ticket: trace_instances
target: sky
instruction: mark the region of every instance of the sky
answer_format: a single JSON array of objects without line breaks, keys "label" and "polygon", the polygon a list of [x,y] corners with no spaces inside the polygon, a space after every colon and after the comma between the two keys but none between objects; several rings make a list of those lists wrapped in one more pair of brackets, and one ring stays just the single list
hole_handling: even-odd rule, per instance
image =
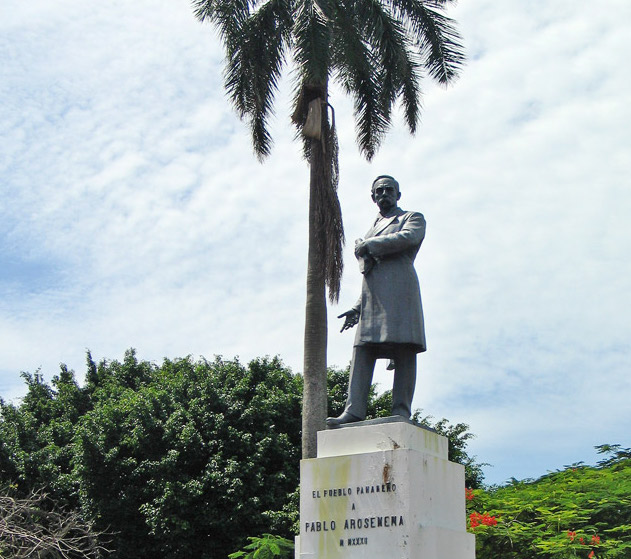
[{"label": "sky", "polygon": [[[253,154],[247,125],[240,121],[223,91],[223,50],[213,27],[196,21],[189,0],[86,1],[82,0],[2,0],[0,7],[0,398],[18,403],[26,388],[19,372],[41,372],[48,382],[64,363],[84,379],[86,349],[98,360],[122,360],[126,349],[135,348],[139,358],[155,362],[185,356],[247,360],[277,354],[293,372],[302,372],[307,235],[308,170],[290,123],[293,80],[290,71],[281,83],[270,128],[275,141],[271,156],[261,164]],[[364,235],[376,214],[369,187],[377,174],[393,174],[401,184],[401,208],[423,212],[428,230],[416,262],[424,306],[428,351],[420,355],[414,406],[433,416],[467,424],[476,436],[468,448],[485,466],[486,483],[537,477],[576,462],[596,463],[595,445],[612,442],[631,447],[631,207],[630,102],[631,3],[626,0],[528,0],[462,0],[447,13],[457,20],[469,59],[458,81],[447,90],[424,79],[422,126],[410,137],[399,114],[375,159],[367,163],[357,150],[352,102],[335,86],[331,92],[340,142],[340,196],[346,234],[345,271],[339,305],[329,307],[328,365],[346,367],[350,361],[354,332],[341,332],[337,315],[353,306],[362,281],[352,250],[353,240]],[[383,361],[374,375],[382,391],[392,386]]]}]

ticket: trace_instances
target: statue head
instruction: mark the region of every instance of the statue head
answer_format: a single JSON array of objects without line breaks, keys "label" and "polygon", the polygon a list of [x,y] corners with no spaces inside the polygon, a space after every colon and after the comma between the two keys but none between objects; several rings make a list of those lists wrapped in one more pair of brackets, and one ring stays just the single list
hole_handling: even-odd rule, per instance
[{"label": "statue head", "polygon": [[396,207],[397,203],[401,196],[398,182],[391,175],[379,175],[373,182],[371,195],[372,199],[378,206],[382,214],[385,213]]}]

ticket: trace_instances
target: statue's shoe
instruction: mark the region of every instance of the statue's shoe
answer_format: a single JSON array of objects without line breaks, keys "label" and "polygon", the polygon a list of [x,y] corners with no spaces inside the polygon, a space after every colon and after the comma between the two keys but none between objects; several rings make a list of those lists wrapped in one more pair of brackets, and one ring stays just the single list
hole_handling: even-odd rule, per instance
[{"label": "statue's shoe", "polygon": [[326,424],[328,428],[333,428],[341,426],[345,424],[357,422],[363,420],[349,413],[345,412],[337,417],[330,417],[326,419]]}]

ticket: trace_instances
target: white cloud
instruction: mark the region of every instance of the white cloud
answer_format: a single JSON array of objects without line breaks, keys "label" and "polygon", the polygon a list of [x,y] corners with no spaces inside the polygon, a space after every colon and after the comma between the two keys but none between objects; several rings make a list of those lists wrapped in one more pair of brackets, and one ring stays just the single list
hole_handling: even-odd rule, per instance
[{"label": "white cloud", "polygon": [[[5,399],[21,393],[18,371],[42,369],[49,378],[63,361],[83,375],[86,347],[98,358],[119,358],[130,345],[145,359],[219,353],[244,359],[278,353],[296,371],[302,370],[302,351],[308,171],[289,125],[289,78],[282,83],[273,125],[274,153],[262,166],[253,156],[246,125],[238,121],[221,86],[222,51],[212,29],[195,21],[189,5],[163,2],[117,2],[94,6],[72,0],[51,3],[9,1],[8,15],[0,24],[0,267],[0,393]],[[340,194],[348,242],[340,306],[329,309],[329,363],[345,367],[351,356],[352,333],[340,333],[336,316],[355,302],[361,281],[352,253],[353,240],[364,233],[375,211],[368,192],[373,177],[384,172],[395,174],[403,187],[402,207],[423,211],[429,230],[418,260],[430,351],[420,356],[416,404],[436,416],[470,423],[478,437],[473,447],[480,460],[493,463],[489,481],[540,475],[550,468],[593,457],[591,446],[606,442],[628,444],[628,380],[631,253],[628,139],[628,73],[624,71],[631,8],[628,3],[612,0],[597,9],[589,2],[494,2],[460,3],[453,11],[463,32],[470,60],[459,82],[447,91],[425,82],[423,125],[413,139],[398,119],[372,164],[357,155],[351,102],[333,89],[341,152]],[[375,379],[386,389],[392,378],[380,364]]]}]

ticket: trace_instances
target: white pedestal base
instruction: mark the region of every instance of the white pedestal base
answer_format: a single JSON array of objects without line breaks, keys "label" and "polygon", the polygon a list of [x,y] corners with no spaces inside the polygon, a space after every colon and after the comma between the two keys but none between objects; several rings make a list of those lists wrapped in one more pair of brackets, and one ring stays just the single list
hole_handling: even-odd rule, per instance
[{"label": "white pedestal base", "polygon": [[466,522],[463,466],[447,461],[447,438],[406,422],[394,422],[352,426],[318,433],[318,458],[301,461],[300,537],[297,541],[296,559],[475,559],[474,536],[466,532]]}]

